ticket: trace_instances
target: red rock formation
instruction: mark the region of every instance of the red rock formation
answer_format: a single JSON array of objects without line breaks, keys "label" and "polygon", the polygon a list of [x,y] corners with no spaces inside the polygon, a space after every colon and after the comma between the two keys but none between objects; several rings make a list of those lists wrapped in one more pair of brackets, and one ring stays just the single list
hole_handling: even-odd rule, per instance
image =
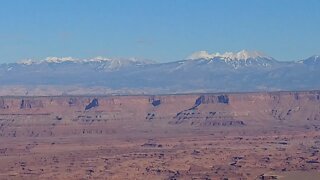
[{"label": "red rock formation", "polygon": [[110,127],[123,127],[129,125],[130,127],[139,128],[143,127],[148,129],[150,122],[161,124],[164,126],[180,126],[178,125],[193,126],[215,127],[224,126],[238,127],[245,126],[276,126],[280,123],[292,126],[306,125],[312,122],[320,122],[320,108],[319,91],[312,91],[308,92],[283,92],[261,93],[246,93],[212,94],[174,95],[152,96],[112,96],[90,97],[4,97],[0,98],[0,120],[2,124],[0,132],[0,135],[5,136],[11,134],[33,136],[33,134],[17,127],[26,126],[30,127],[30,131],[36,132],[40,135],[72,134],[74,132],[80,133],[84,129],[95,129],[93,133],[96,131],[102,133]]}]

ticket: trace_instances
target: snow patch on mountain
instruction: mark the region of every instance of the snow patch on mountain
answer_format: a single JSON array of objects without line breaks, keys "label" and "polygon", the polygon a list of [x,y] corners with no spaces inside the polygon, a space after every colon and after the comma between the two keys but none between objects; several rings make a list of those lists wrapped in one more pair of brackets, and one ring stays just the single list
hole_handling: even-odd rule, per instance
[{"label": "snow patch on mountain", "polygon": [[187,58],[190,59],[209,59],[220,58],[228,60],[242,60],[255,59],[259,58],[268,59],[272,60],[272,58],[268,56],[265,56],[263,53],[255,51],[250,52],[245,50],[241,50],[243,51],[235,52],[226,52],[222,54],[218,53],[213,53],[211,54],[206,51],[199,51],[194,53]]}]

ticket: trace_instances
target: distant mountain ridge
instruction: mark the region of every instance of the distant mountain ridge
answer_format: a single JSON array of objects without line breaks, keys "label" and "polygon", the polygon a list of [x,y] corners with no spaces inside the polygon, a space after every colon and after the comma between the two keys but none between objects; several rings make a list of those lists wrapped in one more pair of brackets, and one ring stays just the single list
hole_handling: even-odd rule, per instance
[{"label": "distant mountain ridge", "polygon": [[0,82],[2,86],[48,86],[52,87],[57,86],[74,86],[87,88],[100,87],[113,91],[125,90],[130,91],[134,90],[135,93],[172,93],[195,92],[210,92],[225,91],[225,92],[289,90],[303,90],[320,89],[320,56],[313,56],[304,60],[287,62],[278,61],[273,58],[257,52],[240,51],[236,53],[210,54],[204,51],[200,51],[193,54],[184,60],[165,63],[158,63],[146,60],[134,59],[117,59],[100,57],[85,59],[80,59],[69,57],[62,58],[50,57],[40,61],[27,60],[16,63],[0,64]]}]

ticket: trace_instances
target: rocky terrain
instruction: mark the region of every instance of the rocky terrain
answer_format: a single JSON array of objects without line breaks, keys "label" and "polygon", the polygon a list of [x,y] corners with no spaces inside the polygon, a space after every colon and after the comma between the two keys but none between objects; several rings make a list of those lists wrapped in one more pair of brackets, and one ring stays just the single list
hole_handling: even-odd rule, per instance
[{"label": "rocky terrain", "polygon": [[201,94],[121,96],[6,96],[0,97],[0,179],[140,179],[265,179],[307,176],[316,179],[320,177],[320,91],[302,91],[296,92],[223,93]]}]

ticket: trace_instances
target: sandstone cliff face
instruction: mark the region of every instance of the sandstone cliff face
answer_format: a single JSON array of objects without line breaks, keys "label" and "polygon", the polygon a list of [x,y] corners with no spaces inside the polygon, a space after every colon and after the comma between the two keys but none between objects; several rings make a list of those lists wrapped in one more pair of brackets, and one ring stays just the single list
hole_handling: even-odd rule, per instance
[{"label": "sandstone cliff face", "polygon": [[251,126],[259,127],[285,125],[292,126],[315,125],[320,124],[320,91],[311,91],[307,92],[283,92],[261,93],[245,93],[211,94],[171,95],[151,96],[116,96],[78,97],[0,97],[0,136],[51,136],[85,134],[106,134],[120,129],[124,131],[129,128],[138,129],[147,129],[155,124],[160,126],[157,128],[172,127],[201,127],[208,128],[231,127],[241,128]]}]

